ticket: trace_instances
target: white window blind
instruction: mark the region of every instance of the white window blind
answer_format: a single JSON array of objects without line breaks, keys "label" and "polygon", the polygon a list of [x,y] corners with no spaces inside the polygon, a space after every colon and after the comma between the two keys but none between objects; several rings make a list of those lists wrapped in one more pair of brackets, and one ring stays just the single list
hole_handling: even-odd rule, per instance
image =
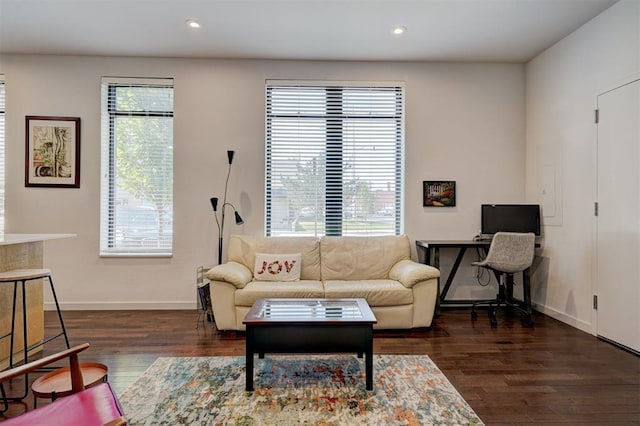
[{"label": "white window blind", "polygon": [[0,74],[0,232],[4,232],[5,227],[5,223],[4,219],[5,215],[5,141],[5,113],[6,109],[5,100],[5,85],[4,76]]},{"label": "white window blind", "polygon": [[173,216],[173,79],[133,79],[104,77],[102,83],[101,219],[100,252],[102,256],[166,256],[172,254]]},{"label": "white window blind", "polygon": [[402,233],[403,155],[404,136],[403,103],[404,88],[401,84],[379,85],[329,84],[287,84],[280,81],[266,81],[266,235],[392,235]]}]

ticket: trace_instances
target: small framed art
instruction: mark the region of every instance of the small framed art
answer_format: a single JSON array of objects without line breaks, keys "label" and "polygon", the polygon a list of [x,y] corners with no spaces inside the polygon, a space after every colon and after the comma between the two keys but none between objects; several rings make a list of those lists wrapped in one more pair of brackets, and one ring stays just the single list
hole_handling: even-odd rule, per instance
[{"label": "small framed art", "polygon": [[78,188],[80,184],[80,118],[74,117],[26,116],[25,182],[25,187],[65,187]]},{"label": "small framed art", "polygon": [[423,206],[428,207],[452,207],[456,205],[456,181],[423,181]]}]

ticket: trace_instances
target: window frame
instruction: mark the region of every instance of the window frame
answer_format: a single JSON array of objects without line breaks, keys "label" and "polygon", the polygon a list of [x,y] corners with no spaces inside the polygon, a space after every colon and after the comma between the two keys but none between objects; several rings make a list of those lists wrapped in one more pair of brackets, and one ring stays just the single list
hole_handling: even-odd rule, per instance
[{"label": "window frame", "polygon": [[[127,248],[116,248],[115,241],[117,232],[115,222],[118,211],[116,204],[116,139],[115,124],[118,117],[158,118],[163,117],[169,117],[173,120],[174,114],[174,103],[173,99],[174,83],[172,78],[140,78],[102,77],[102,138],[101,142],[102,156],[101,164],[102,172],[100,207],[101,214],[100,235],[100,257],[171,257],[173,253],[173,236],[172,234],[170,247],[157,248],[143,247],[139,249]],[[164,89],[171,88],[172,92],[172,98],[171,111],[141,110],[118,110],[116,104],[116,91],[118,87],[143,87]],[[172,123],[171,145],[174,146],[173,129],[173,122]],[[173,200],[170,207],[173,212]],[[173,193],[173,182],[170,189]],[[173,167],[172,169],[172,182],[173,180]]]},{"label": "window frame", "polygon": [[5,226],[5,191],[6,151],[6,84],[4,75],[0,73],[0,85],[2,89],[0,99],[0,179],[0,232],[4,232]]},{"label": "window frame", "polygon": [[[283,88],[322,88],[326,91],[325,114],[305,114],[298,112],[299,118],[323,118],[327,128],[325,141],[326,169],[324,187],[326,196],[324,208],[325,214],[324,222],[325,230],[321,235],[334,236],[351,235],[354,231],[345,230],[343,224],[345,203],[343,191],[345,184],[343,173],[345,150],[345,131],[342,124],[350,118],[342,103],[342,94],[352,89],[370,89],[383,88],[387,90],[393,90],[396,95],[395,106],[395,113],[388,116],[376,116],[371,118],[388,119],[392,118],[396,123],[396,132],[393,164],[395,168],[394,203],[394,235],[401,235],[404,231],[404,146],[404,123],[405,91],[403,82],[351,82],[266,80],[265,85],[265,235],[270,236],[274,233],[272,209],[274,189],[271,177],[273,170],[273,140],[272,136],[273,120],[279,115],[272,112],[273,106],[271,94],[274,89]],[[380,235],[375,231],[367,235]]]}]

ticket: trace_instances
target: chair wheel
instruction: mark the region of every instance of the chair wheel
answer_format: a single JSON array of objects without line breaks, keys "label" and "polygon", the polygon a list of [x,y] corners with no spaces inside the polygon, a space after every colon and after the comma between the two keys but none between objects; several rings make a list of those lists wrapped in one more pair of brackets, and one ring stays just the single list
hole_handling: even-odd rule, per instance
[{"label": "chair wheel", "polygon": [[497,326],[497,313],[496,309],[491,309],[493,310],[489,310],[489,316],[492,328],[493,327]]}]

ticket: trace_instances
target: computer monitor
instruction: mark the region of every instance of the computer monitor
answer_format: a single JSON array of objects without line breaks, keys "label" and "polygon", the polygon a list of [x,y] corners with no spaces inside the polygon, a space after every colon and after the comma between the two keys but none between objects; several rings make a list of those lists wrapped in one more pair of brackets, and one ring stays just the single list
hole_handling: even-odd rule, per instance
[{"label": "computer monitor", "polygon": [[483,204],[481,207],[481,235],[492,235],[498,232],[516,232],[527,233],[532,232],[537,236],[541,236],[540,215],[540,206],[536,204]]}]

